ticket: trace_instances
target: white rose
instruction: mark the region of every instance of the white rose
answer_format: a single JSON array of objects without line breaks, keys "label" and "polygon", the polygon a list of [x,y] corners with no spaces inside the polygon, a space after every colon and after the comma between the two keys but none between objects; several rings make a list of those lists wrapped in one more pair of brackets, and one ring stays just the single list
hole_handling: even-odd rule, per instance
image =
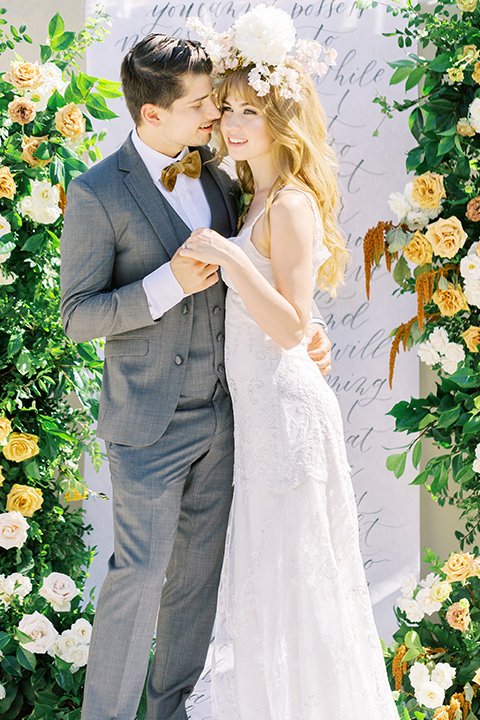
[{"label": "white rose", "polygon": [[459,363],[465,359],[465,352],[462,346],[456,343],[450,342],[452,343],[448,343],[444,350],[444,354],[447,359]]},{"label": "white rose", "polygon": [[46,63],[41,66],[44,81],[41,87],[48,86],[52,93],[56,89],[61,95],[68,86],[68,82],[63,80],[61,69],[54,63]]},{"label": "white rose", "polygon": [[415,690],[430,680],[430,673],[426,665],[422,664],[424,663],[415,662],[412,666],[409,673],[409,679]]},{"label": "white rose", "polygon": [[442,204],[440,201],[440,204],[438,208],[424,208],[423,211],[427,216],[430,220],[432,220],[436,219],[441,212],[442,210]]},{"label": "white rose", "polygon": [[0,700],[3,700],[6,696],[6,689],[4,685],[2,684],[0,684]]},{"label": "white rose", "polygon": [[412,210],[420,210],[421,208],[420,204],[413,199],[413,191],[414,185],[412,180],[405,185],[404,192],[405,196],[407,200],[410,204]]},{"label": "white rose", "polygon": [[475,280],[480,280],[480,258],[475,254],[469,254],[463,258],[460,263],[460,270],[461,274],[464,279]]},{"label": "white rose", "polygon": [[392,691],[392,698],[396,703],[399,699],[400,695],[400,691]]},{"label": "white rose", "polygon": [[415,696],[420,704],[433,709],[443,705],[445,695],[445,691],[436,682],[428,681],[415,690]]},{"label": "white rose", "polygon": [[442,689],[446,690],[453,684],[453,680],[455,676],[456,672],[455,668],[447,663],[438,663],[432,672],[431,676],[431,680],[439,685]]},{"label": "white rose", "polygon": [[80,593],[74,582],[70,577],[62,573],[53,572],[44,579],[39,594],[47,600],[57,612],[64,612],[70,610],[71,600]]},{"label": "white rose", "polygon": [[445,357],[445,358],[442,359],[441,363],[441,367],[443,371],[447,374],[452,374],[456,371],[458,367],[458,363]]},{"label": "white rose", "polygon": [[280,65],[287,54],[294,46],[296,37],[295,27],[291,18],[285,11],[262,3],[252,10],[237,19],[233,26],[235,37],[235,44],[241,56],[251,62],[269,65]]},{"label": "white rose", "polygon": [[426,615],[430,615],[435,612],[439,611],[441,607],[441,603],[434,600],[431,596],[431,589],[432,588],[428,587],[423,588],[417,593],[416,600],[420,608]]},{"label": "white rose", "polygon": [[66,652],[77,645],[77,638],[71,630],[67,630],[57,637],[53,645],[48,651],[51,656],[55,655],[63,659],[65,659]]},{"label": "white rose", "polygon": [[92,631],[92,625],[85,618],[81,618],[72,625],[71,630],[79,642],[83,644],[87,644],[90,642]]},{"label": "white rose", "polygon": [[408,212],[412,211],[412,206],[405,197],[403,193],[398,192],[394,192],[389,195],[388,199],[388,203],[391,209],[397,216],[399,223],[404,219]]},{"label": "white rose", "polygon": [[439,353],[444,353],[446,347],[449,342],[449,338],[447,333],[444,328],[436,327],[433,332],[429,335],[428,341],[435,351]]},{"label": "white rose", "polygon": [[32,642],[20,643],[23,648],[31,652],[41,654],[46,653],[54,643],[58,635],[57,631],[51,622],[43,615],[37,611],[29,615],[24,615],[18,626],[18,630],[32,638]]},{"label": "white rose", "polygon": [[31,592],[32,588],[31,579],[19,573],[11,573],[8,577],[0,576],[0,594],[2,591],[9,596],[15,595],[21,598],[23,598]]},{"label": "white rose", "polygon": [[413,210],[408,212],[405,218],[405,222],[411,231],[420,230],[424,229],[429,223],[429,218],[427,214],[422,210]]},{"label": "white rose", "polygon": [[1,237],[11,232],[11,226],[7,219],[0,215],[0,237]]},{"label": "white rose", "polygon": [[440,361],[440,356],[438,352],[434,349],[428,341],[419,344],[417,352],[418,356],[422,362],[428,365],[434,365]]},{"label": "white rose", "polygon": [[480,458],[476,458],[473,463],[472,468],[474,472],[479,473],[480,473]]},{"label": "white rose", "polygon": [[72,673],[76,672],[80,668],[86,665],[88,660],[89,650],[88,645],[80,644],[74,647],[70,648],[65,654],[63,658],[66,662],[74,663],[70,669]]},{"label": "white rose", "polygon": [[409,575],[405,577],[402,583],[401,587],[401,591],[404,598],[412,598],[417,585],[417,581],[415,576],[413,574],[409,574]]},{"label": "white rose", "polygon": [[465,280],[464,287],[464,293],[467,300],[468,304],[473,305],[480,308],[480,282],[473,280]]},{"label": "white rose", "polygon": [[48,84],[49,83],[45,83],[36,89],[32,90],[26,90],[23,96],[35,103],[35,110],[38,112],[42,112],[46,110],[48,101],[53,93],[55,88]]},{"label": "white rose", "polygon": [[468,115],[468,119],[470,123],[476,132],[480,132],[480,98],[475,98],[471,104],[469,108]]},{"label": "white rose", "polygon": [[16,281],[16,276],[15,274],[6,272],[0,265],[0,285],[9,285]]},{"label": "white rose", "polygon": [[475,456],[478,458],[480,458],[480,443],[476,445],[475,452]]},{"label": "white rose", "polygon": [[18,548],[22,547],[27,537],[27,530],[29,526],[25,518],[17,511],[10,511],[10,512],[0,514],[0,547],[7,549],[14,547]]},{"label": "white rose", "polygon": [[415,623],[419,622],[423,619],[424,615],[416,600],[402,597],[397,599],[398,608],[405,613],[408,620]]}]

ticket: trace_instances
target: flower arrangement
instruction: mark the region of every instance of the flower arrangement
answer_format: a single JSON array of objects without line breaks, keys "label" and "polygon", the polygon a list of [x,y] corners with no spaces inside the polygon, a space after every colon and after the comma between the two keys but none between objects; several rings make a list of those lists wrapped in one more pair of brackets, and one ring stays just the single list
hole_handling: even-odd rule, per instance
[{"label": "flower arrangement", "polygon": [[[102,458],[90,425],[96,415],[102,367],[95,343],[73,344],[64,334],[60,323],[59,240],[62,230],[66,188],[70,180],[86,169],[86,155],[93,161],[102,156],[98,144],[104,136],[93,131],[91,118],[114,118],[105,100],[120,95],[119,84],[84,74],[77,63],[89,44],[103,38],[108,17],[101,11],[79,32],[67,31],[59,13],[49,22],[47,43],[41,46],[38,62],[24,62],[17,53],[11,55],[8,71],[0,75],[0,415],[0,714],[3,720],[27,717],[79,719],[93,608],[90,602],[81,600],[86,574],[93,551],[85,545],[84,510],[69,503],[84,498],[89,493],[78,467],[82,451],[88,451],[97,467]],[[0,54],[13,51],[19,43],[31,42],[24,26],[5,32],[5,10],[0,10]]]},{"label": "flower arrangement", "polygon": [[287,54],[296,48],[296,59],[307,73],[322,76],[326,74],[329,66],[334,66],[337,54],[333,48],[326,49],[314,40],[296,40],[296,30],[292,19],[286,12],[278,8],[262,3],[238,18],[230,29],[222,33],[216,32],[212,25],[205,25],[196,17],[187,18],[187,26],[199,35],[205,48],[213,63],[213,74],[217,77],[225,76],[228,72],[243,67],[251,67],[249,74],[249,83],[260,97],[266,95],[272,86],[278,86],[282,97],[298,101],[302,99],[298,73],[288,62],[291,57]]},{"label": "flower arrangement", "polygon": [[480,557],[469,553],[452,553],[445,564],[429,550],[425,559],[434,570],[420,582],[411,574],[402,582],[401,595],[397,600],[396,614],[399,626],[392,643],[385,653],[395,699],[402,717],[406,720],[411,717],[429,720],[476,720],[480,711],[480,612],[478,605],[480,598]]},{"label": "flower arrangement", "polygon": [[[371,275],[383,257],[402,293],[415,293],[417,301],[417,314],[394,330],[390,361],[390,383],[393,378],[395,358],[401,347],[409,349],[417,345],[419,359],[439,373],[436,390],[427,396],[400,402],[392,410],[397,430],[415,435],[404,451],[390,456],[386,464],[399,478],[404,471],[407,457],[411,451],[414,467],[419,467],[423,438],[432,438],[440,451],[416,476],[414,483],[423,484],[441,505],[447,501],[460,507],[465,521],[465,533],[456,533],[462,547],[474,541],[480,525],[480,499],[479,468],[476,462],[477,434],[480,427],[480,247],[478,243],[478,223],[480,219],[480,177],[478,173],[478,152],[480,132],[480,12],[476,7],[476,0],[442,0],[424,12],[419,4],[387,6],[387,11],[404,18],[406,26],[394,32],[400,47],[407,49],[407,57],[388,64],[394,69],[390,84],[405,82],[406,91],[419,86],[418,97],[390,106],[384,97],[375,98],[387,116],[395,110],[410,110],[409,125],[416,144],[407,155],[406,170],[414,175],[402,192],[393,191],[388,202],[398,221],[381,222],[366,233],[364,244],[367,290],[369,296]],[[435,48],[435,56],[430,59],[420,53],[429,44]],[[410,50],[414,42],[419,44],[419,55]]]}]

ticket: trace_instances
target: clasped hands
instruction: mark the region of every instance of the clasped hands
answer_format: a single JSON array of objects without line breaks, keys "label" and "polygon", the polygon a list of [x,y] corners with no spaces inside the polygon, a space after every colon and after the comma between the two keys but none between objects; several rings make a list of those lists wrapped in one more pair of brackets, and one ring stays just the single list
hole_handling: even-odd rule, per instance
[{"label": "clasped hands", "polygon": [[[197,228],[177,251],[171,261],[172,272],[186,294],[191,294],[202,291],[215,284],[219,278],[218,270],[220,265],[232,254],[233,244],[215,231],[208,228]],[[331,343],[323,327],[317,323],[312,323],[307,326],[306,333],[309,355],[324,376],[331,371]]]}]

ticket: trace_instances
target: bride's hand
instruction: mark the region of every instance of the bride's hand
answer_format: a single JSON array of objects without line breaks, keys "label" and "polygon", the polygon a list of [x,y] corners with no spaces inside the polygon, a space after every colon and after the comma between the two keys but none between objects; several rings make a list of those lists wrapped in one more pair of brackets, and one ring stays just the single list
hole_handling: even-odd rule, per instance
[{"label": "bride's hand", "polygon": [[182,257],[189,257],[204,263],[223,265],[230,255],[233,243],[222,236],[212,229],[206,228],[198,228],[192,232],[191,236],[185,242],[179,252]]}]

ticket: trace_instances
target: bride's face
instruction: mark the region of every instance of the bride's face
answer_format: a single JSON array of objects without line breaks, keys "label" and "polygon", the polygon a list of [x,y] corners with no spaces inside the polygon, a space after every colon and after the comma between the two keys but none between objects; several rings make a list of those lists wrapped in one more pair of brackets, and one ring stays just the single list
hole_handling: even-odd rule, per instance
[{"label": "bride's face", "polygon": [[230,156],[237,161],[250,161],[270,154],[273,139],[269,131],[263,115],[260,109],[248,103],[238,95],[228,94],[221,109],[222,115],[220,123],[220,128]]}]

